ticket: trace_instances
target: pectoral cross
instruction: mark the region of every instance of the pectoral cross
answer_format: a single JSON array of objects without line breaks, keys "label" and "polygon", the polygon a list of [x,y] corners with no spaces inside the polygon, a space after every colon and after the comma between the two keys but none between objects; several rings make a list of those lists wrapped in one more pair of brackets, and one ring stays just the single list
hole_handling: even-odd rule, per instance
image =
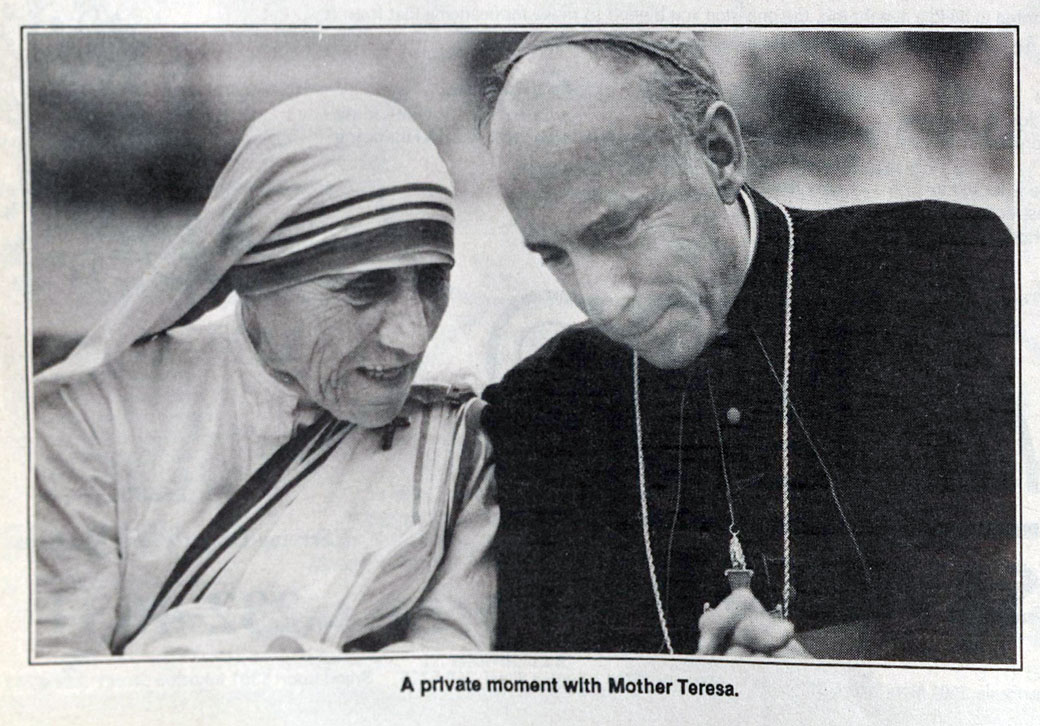
[{"label": "pectoral cross", "polygon": [[[754,571],[746,567],[746,561],[741,544],[735,531],[731,530],[732,534],[729,546],[731,565],[724,573],[729,583],[732,593],[741,588],[750,589],[750,584]],[[710,612],[712,608],[709,602],[705,602],[703,608],[704,613]]]},{"label": "pectoral cross", "polygon": [[[736,533],[731,536],[730,547],[731,568],[724,571],[732,592],[742,588],[750,589],[750,584],[754,571],[747,567],[742,547]],[[769,613],[775,617],[783,618],[783,606],[779,604]],[[711,608],[705,603],[705,613]]]},{"label": "pectoral cross", "polygon": [[731,563],[731,568],[727,569],[724,573],[729,582],[731,592],[735,591],[740,588],[746,588],[750,589],[750,584],[754,571],[747,568],[746,561],[741,544],[736,533],[733,533],[729,544]]}]

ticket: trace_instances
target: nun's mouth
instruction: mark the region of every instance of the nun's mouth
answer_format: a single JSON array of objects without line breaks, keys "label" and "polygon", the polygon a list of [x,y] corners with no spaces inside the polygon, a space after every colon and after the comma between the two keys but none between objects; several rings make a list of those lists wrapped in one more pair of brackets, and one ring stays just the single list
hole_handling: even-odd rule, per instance
[{"label": "nun's mouth", "polygon": [[397,384],[407,377],[413,365],[411,363],[401,366],[362,366],[357,369],[362,376],[370,380],[386,385],[390,385]]}]

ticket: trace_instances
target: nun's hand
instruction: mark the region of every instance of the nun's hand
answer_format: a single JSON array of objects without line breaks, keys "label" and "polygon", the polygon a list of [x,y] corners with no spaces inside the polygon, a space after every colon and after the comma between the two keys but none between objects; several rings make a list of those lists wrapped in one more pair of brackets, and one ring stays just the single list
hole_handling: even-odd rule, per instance
[{"label": "nun's hand", "polygon": [[748,588],[739,588],[728,596],[719,606],[704,613],[699,620],[700,636],[697,653],[705,655],[716,655],[788,658],[812,658],[794,638],[794,628],[791,622],[768,613]]}]

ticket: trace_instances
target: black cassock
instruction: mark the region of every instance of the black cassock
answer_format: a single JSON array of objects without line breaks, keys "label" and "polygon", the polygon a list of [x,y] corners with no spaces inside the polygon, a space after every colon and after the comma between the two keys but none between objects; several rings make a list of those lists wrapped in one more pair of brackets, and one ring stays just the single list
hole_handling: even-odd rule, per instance
[{"label": "black cassock", "polygon": [[[931,201],[791,212],[795,229],[791,374],[791,509],[792,619],[810,653],[831,658],[1007,663],[1016,659],[1015,284],[1013,239],[997,217],[981,209]],[[641,529],[630,350],[579,324],[559,334],[486,391],[484,423],[493,441],[502,518],[497,544],[500,594],[498,648],[505,650],[659,652],[663,646]],[[663,371],[641,361],[641,399],[651,541],[662,598],[675,652],[695,653],[703,603],[718,604],[728,593],[729,517],[723,473],[724,460],[754,593],[768,609],[781,601],[783,580],[780,387],[776,377],[782,374],[787,227],[779,208],[752,192],[760,224],[757,247],[747,279],[727,318],[727,329],[687,371]]]}]

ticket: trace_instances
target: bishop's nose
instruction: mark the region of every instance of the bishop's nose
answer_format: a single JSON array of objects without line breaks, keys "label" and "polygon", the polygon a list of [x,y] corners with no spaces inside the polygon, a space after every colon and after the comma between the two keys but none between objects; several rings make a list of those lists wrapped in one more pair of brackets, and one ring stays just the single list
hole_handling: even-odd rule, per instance
[{"label": "bishop's nose", "polygon": [[627,265],[624,260],[601,254],[590,254],[573,258],[573,275],[578,297],[575,302],[596,326],[610,328],[616,326],[635,296],[636,288]]}]

